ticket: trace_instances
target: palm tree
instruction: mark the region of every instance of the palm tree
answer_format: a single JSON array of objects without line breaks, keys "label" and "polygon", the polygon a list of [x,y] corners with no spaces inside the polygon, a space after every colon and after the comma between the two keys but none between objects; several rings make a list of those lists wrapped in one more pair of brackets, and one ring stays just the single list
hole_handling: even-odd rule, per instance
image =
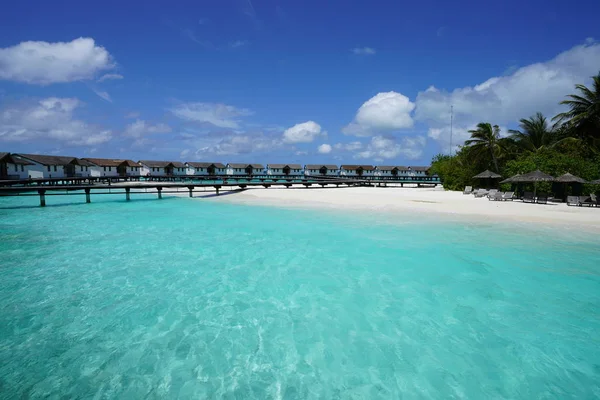
[{"label": "palm tree", "polygon": [[578,137],[592,144],[597,144],[600,138],[600,73],[593,77],[592,89],[578,83],[575,87],[579,92],[579,94],[568,95],[566,100],[563,100],[560,104],[569,106],[569,110],[555,116],[553,120],[557,121],[557,124],[563,124],[567,130],[571,131]]},{"label": "palm tree", "polygon": [[547,120],[542,113],[539,112],[529,118],[520,120],[520,130],[508,130],[511,134],[510,138],[523,150],[534,153],[543,148],[550,146],[556,142],[556,138],[553,129],[549,128]]},{"label": "palm tree", "polygon": [[484,122],[478,124],[476,129],[468,131],[471,135],[471,139],[465,141],[465,145],[470,147],[473,152],[479,156],[490,155],[496,172],[499,171],[497,158],[501,151],[500,133],[500,129],[498,125],[493,126],[489,123],[482,123]]}]

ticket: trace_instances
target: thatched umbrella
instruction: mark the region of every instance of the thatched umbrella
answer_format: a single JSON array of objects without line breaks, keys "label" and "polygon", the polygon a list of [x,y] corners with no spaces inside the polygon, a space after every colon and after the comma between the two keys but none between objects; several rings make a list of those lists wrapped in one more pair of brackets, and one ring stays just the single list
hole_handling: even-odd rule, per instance
[{"label": "thatched umbrella", "polygon": [[564,187],[564,199],[566,202],[567,192],[566,188],[568,184],[583,184],[588,182],[579,177],[573,175],[569,173],[565,174],[560,176],[561,177],[556,178],[556,182],[563,183]]},{"label": "thatched umbrella", "polygon": [[544,173],[537,169],[536,171],[524,174],[512,180],[515,182],[534,183],[534,197],[536,196],[537,188],[537,182],[552,182],[556,179],[550,175]]},{"label": "thatched umbrella", "polygon": [[491,185],[491,180],[501,178],[501,175],[500,175],[489,170],[486,170],[477,175],[472,178],[475,179],[487,179],[488,181],[488,189]]},{"label": "thatched umbrella", "polygon": [[518,174],[506,179],[500,182],[500,184],[513,183],[517,183],[517,179],[522,176],[520,175],[522,174]]},{"label": "thatched umbrella", "polygon": [[600,185],[600,179],[597,179],[599,180],[595,180],[590,182],[589,183],[597,185]]}]

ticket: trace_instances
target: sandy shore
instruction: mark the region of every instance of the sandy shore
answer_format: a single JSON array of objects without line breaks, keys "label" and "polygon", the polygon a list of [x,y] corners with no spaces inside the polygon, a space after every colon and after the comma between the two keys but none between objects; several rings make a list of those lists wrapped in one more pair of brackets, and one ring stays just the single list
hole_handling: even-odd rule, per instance
[{"label": "sandy shore", "polygon": [[440,188],[396,188],[350,187],[352,188],[326,189],[282,189],[273,188],[265,189],[252,189],[236,192],[224,192],[229,194],[210,198],[214,201],[252,205],[265,205],[289,208],[316,208],[336,210],[356,210],[383,213],[413,214],[418,213],[430,214],[437,213],[455,217],[468,217],[483,221],[508,221],[553,223],[583,228],[600,232],[600,208],[576,207],[552,203],[545,205],[532,204],[519,201],[490,201],[486,198],[476,198],[472,195],[464,195],[460,192],[445,191]]}]

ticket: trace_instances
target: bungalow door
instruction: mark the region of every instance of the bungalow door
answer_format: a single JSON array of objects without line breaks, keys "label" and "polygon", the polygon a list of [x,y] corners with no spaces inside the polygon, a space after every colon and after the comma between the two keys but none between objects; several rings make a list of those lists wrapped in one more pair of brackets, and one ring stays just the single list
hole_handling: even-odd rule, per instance
[{"label": "bungalow door", "polygon": [[327,168],[325,167],[321,167],[319,171],[321,175],[327,175]]},{"label": "bungalow door", "polygon": [[63,167],[65,177],[75,177],[75,165],[73,164],[68,164]]},{"label": "bungalow door", "polygon": [[174,170],[172,166],[168,166],[164,168],[166,176],[167,175],[173,175],[173,172]]},{"label": "bungalow door", "polygon": [[291,170],[289,166],[285,166],[283,169],[284,176],[285,174],[286,176],[289,175]]},{"label": "bungalow door", "polygon": [[251,166],[247,166],[245,169],[246,174],[248,175],[252,175],[253,173],[253,167]]},{"label": "bungalow door", "polygon": [[119,165],[118,167],[117,165],[117,171],[119,176],[124,177],[127,175],[127,166],[123,165]]},{"label": "bungalow door", "polygon": [[362,177],[363,175],[363,169],[364,168],[361,167],[357,168],[356,172],[359,177]]},{"label": "bungalow door", "polygon": [[215,171],[215,167],[216,166],[212,165],[208,167],[207,170],[208,175],[214,176],[215,174],[216,176]]},{"label": "bungalow door", "polygon": [[7,163],[0,163],[0,178],[4,178],[3,179],[7,177],[8,173]]}]

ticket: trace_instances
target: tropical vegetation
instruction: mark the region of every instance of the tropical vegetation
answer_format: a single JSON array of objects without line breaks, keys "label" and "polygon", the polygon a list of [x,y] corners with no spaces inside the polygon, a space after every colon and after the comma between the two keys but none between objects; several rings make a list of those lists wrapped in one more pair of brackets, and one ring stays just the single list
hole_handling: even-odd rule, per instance
[{"label": "tropical vegetation", "polygon": [[[567,96],[560,104],[566,106],[566,110],[550,119],[540,113],[521,119],[518,128],[509,130],[504,134],[497,125],[489,122],[480,122],[475,129],[469,131],[471,136],[453,155],[439,154],[433,158],[430,173],[438,175],[447,190],[461,190],[467,185],[476,186],[481,183],[472,177],[487,169],[494,171],[506,178],[538,169],[553,176],[559,176],[568,172],[589,181],[600,179],[600,73],[593,77],[591,88],[580,84],[575,86],[576,92]],[[588,193],[600,189],[595,185],[584,185],[583,191]]]}]

